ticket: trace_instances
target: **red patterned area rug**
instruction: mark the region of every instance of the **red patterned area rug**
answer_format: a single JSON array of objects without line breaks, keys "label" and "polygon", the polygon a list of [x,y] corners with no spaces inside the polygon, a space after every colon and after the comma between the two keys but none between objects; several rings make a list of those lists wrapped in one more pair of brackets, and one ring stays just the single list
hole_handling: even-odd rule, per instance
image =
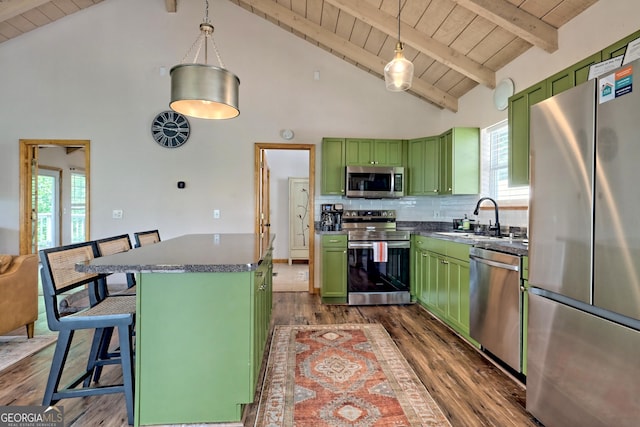
[{"label": "red patterned area rug", "polygon": [[450,426],[449,422],[400,352],[381,324],[347,324],[343,325],[283,325],[275,327],[255,427],[312,427],[429,426]]}]

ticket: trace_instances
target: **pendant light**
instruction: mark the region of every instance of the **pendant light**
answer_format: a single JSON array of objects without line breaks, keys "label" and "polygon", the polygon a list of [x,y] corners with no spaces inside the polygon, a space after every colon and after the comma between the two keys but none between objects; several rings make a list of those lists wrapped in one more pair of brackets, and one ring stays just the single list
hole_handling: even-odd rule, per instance
[{"label": "pendant light", "polygon": [[[187,116],[206,119],[226,119],[233,118],[239,115],[238,102],[238,90],[240,82],[237,76],[226,70],[214,41],[213,36],[214,28],[208,18],[209,2],[205,0],[205,16],[203,21],[200,25],[200,34],[179,65],[174,66],[170,71],[171,79],[171,97],[170,108],[177,112]],[[219,67],[208,65],[208,46],[210,40],[219,63]],[[191,52],[197,45],[197,49],[192,63],[184,63]],[[196,63],[204,43],[204,64]]]},{"label": "pendant light", "polygon": [[396,46],[394,59],[387,64],[384,69],[384,76],[387,90],[396,92],[408,90],[411,86],[412,82],[414,67],[411,61],[407,60],[404,56],[403,51],[403,45],[400,39],[400,12],[401,8],[400,4],[400,0],[398,0],[398,40]]}]

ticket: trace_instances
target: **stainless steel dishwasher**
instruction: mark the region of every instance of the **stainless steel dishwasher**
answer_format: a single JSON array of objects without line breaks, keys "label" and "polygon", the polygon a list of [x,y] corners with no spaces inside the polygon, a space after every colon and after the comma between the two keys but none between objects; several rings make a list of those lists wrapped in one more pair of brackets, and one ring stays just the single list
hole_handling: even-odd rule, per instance
[{"label": "stainless steel dishwasher", "polygon": [[518,256],[480,248],[472,247],[470,251],[470,336],[477,341],[488,351],[518,372],[522,372],[522,329],[521,258]]}]

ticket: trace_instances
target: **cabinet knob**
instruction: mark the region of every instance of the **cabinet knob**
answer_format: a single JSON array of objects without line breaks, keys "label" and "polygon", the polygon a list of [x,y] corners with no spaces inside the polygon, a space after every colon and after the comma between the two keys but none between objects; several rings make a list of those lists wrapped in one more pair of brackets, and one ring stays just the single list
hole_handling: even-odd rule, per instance
[{"label": "cabinet knob", "polygon": [[433,191],[434,193],[438,193],[438,189],[434,189]]}]

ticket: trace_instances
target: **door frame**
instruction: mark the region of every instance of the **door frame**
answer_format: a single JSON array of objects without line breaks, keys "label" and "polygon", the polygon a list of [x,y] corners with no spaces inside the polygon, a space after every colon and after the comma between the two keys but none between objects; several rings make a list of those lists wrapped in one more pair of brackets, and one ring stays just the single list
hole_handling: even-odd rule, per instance
[{"label": "door frame", "polygon": [[254,143],[254,181],[255,203],[255,232],[258,236],[260,232],[260,200],[261,160],[265,150],[287,150],[308,151],[309,157],[308,173],[309,183],[309,209],[311,213],[309,216],[309,279],[309,293],[316,293],[314,278],[315,267],[314,263],[315,251],[315,223],[314,214],[315,210],[314,206],[315,200],[315,144],[266,143]]},{"label": "door frame", "polygon": [[36,160],[35,166],[31,161],[32,157],[30,153],[42,146],[52,146],[65,147],[69,150],[84,149],[84,162],[86,190],[86,208],[85,235],[88,240],[90,236],[90,140],[62,140],[40,139],[19,139],[19,146],[19,254],[28,254],[32,253],[32,237],[34,231],[32,225],[33,214],[32,195],[32,179],[33,169],[38,167],[37,161],[37,153],[34,157]]}]

